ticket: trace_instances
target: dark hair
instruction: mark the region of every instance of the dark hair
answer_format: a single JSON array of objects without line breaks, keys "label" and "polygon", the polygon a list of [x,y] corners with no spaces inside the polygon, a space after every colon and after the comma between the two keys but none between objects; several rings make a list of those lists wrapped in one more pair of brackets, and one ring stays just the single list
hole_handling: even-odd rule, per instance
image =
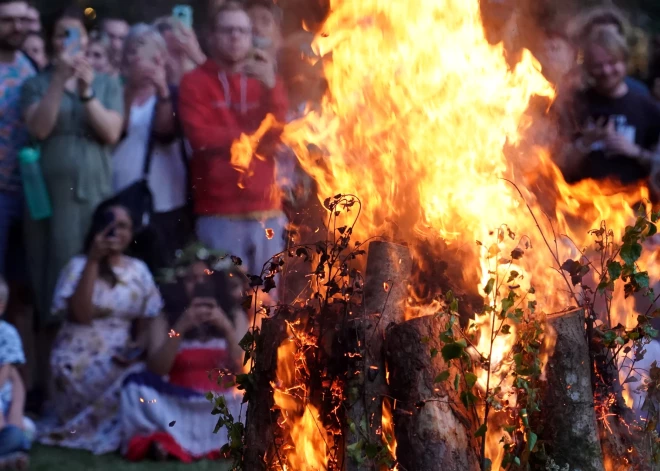
[{"label": "dark hair", "polygon": [[[83,252],[86,256],[92,247],[96,236],[106,228],[106,221],[105,216],[108,211],[115,207],[122,207],[132,219],[131,212],[118,203],[115,199],[109,199],[99,204],[93,214],[90,226],[84,241]],[[102,259],[99,265],[99,276],[106,281],[113,287],[117,284],[118,280],[107,259]]]},{"label": "dark hair", "polygon": [[57,25],[61,21],[65,19],[71,19],[79,21],[86,29],[85,21],[85,17],[83,9],[75,5],[69,6],[59,10],[53,15],[44,30],[45,36],[50,39],[46,43],[46,49],[48,54],[52,57],[55,51],[53,41]]}]

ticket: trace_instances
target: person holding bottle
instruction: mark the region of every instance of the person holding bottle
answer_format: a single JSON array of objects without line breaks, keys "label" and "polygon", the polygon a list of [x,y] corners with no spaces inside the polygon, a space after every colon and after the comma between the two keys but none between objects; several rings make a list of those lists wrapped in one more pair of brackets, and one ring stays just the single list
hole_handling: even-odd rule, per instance
[{"label": "person holding bottle", "polygon": [[28,130],[40,148],[40,166],[52,208],[52,217],[37,220],[26,216],[26,239],[28,262],[41,327],[57,326],[62,320],[50,311],[51,300],[59,272],[78,251],[97,205],[112,195],[111,148],[119,141],[123,122],[123,94],[118,79],[95,72],[85,55],[88,43],[83,12],[77,9],[65,9],[55,22],[52,38],[53,65],[25,83],[22,91],[21,106]]}]

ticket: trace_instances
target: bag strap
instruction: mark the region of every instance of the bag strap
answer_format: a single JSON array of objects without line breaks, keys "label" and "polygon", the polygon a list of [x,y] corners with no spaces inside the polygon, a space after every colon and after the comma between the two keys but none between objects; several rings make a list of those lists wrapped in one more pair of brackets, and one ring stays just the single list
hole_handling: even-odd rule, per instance
[{"label": "bag strap", "polygon": [[154,125],[157,109],[158,104],[157,101],[154,105],[154,107],[150,121],[150,126],[146,148],[146,152],[145,157],[142,176],[144,180],[147,180],[149,175],[154,150],[155,146]]}]

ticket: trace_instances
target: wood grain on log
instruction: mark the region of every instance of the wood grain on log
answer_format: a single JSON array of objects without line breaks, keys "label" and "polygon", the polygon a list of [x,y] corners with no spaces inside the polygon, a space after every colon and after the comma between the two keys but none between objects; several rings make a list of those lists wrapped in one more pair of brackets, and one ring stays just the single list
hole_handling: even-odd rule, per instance
[{"label": "wood grain on log", "polygon": [[[412,261],[409,249],[404,246],[388,242],[376,241],[370,243],[365,277],[364,300],[366,316],[351,320],[351,342],[355,348],[355,353],[359,355],[358,361],[352,362],[349,373],[348,396],[349,401],[348,418],[359,430],[355,433],[348,430],[347,434],[346,445],[355,444],[362,440],[373,443],[379,443],[382,418],[382,395],[387,389],[383,344],[386,329],[390,323],[403,322],[407,292],[407,284],[412,268]],[[353,460],[347,459],[347,471],[364,470],[366,465],[360,465]]]},{"label": "wood grain on log", "polygon": [[442,327],[440,319],[428,315],[388,328],[385,349],[390,375],[390,393],[397,400],[394,412],[394,428],[397,441],[397,458],[401,468],[408,471],[470,471],[479,470],[478,443],[473,437],[471,426],[473,418],[460,401],[460,390],[456,391],[450,381],[435,383],[435,378],[443,371],[450,370],[451,379],[455,377],[456,369],[446,364],[441,355],[431,356],[432,348],[440,351],[442,347],[439,338]]},{"label": "wood grain on log", "polygon": [[603,460],[597,425],[591,379],[591,372],[589,351],[585,333],[584,310],[575,310],[548,317],[548,327],[556,336],[556,343],[546,369],[547,387],[542,409],[545,420],[545,430],[543,438],[551,445],[550,456],[560,465],[568,464],[571,470],[594,471],[604,471]]},{"label": "wood grain on log", "polygon": [[273,447],[276,423],[276,413],[273,409],[274,404],[272,383],[276,379],[277,361],[277,350],[287,336],[287,325],[283,317],[276,317],[264,319],[256,345],[256,356],[254,372],[254,379],[255,383],[252,389],[246,416],[246,447],[243,470],[266,471],[267,463],[272,461]]}]

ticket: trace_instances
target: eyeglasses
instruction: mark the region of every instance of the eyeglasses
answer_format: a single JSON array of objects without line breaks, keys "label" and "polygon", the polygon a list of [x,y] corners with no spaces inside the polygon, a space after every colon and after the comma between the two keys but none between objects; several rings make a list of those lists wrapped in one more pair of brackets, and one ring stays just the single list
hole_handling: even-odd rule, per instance
[{"label": "eyeglasses", "polygon": [[8,25],[11,24],[20,26],[25,25],[30,23],[32,21],[27,17],[2,16],[0,18],[0,24],[4,25]]},{"label": "eyeglasses", "polygon": [[215,31],[220,34],[229,36],[235,33],[242,35],[251,35],[252,31],[251,27],[242,27],[222,26],[218,26]]}]

